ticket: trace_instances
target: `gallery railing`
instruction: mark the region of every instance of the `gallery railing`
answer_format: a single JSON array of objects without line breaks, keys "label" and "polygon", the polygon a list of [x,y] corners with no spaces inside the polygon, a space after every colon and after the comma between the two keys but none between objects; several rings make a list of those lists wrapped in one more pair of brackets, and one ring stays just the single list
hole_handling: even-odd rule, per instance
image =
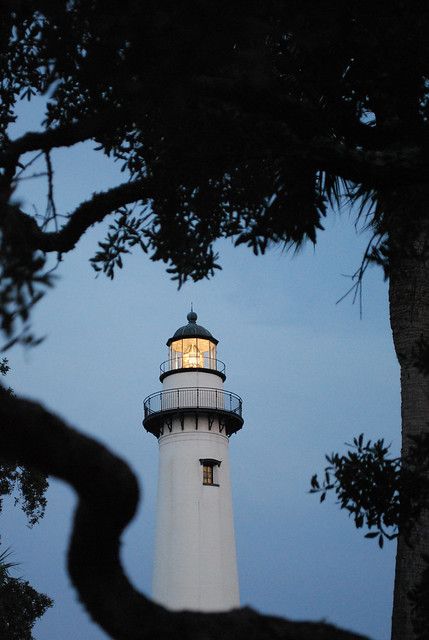
[{"label": "gallery railing", "polygon": [[144,399],[144,414],[145,418],[157,413],[166,412],[183,409],[211,409],[229,412],[241,417],[242,415],[242,400],[238,395],[231,392],[213,388],[192,388],[190,387],[167,390],[152,394]]}]

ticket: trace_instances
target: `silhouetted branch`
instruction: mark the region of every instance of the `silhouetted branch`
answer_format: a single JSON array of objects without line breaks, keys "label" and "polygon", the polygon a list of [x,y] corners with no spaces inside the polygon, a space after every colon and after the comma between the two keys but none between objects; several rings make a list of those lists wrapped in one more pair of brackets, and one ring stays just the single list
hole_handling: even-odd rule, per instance
[{"label": "silhouetted branch", "polygon": [[47,152],[55,148],[69,147],[81,142],[94,138],[98,135],[108,132],[118,123],[123,124],[132,113],[132,108],[128,107],[109,109],[104,112],[81,119],[77,122],[50,128],[44,131],[38,132],[29,131],[14,140],[10,141],[0,153],[0,166],[15,162],[23,154],[34,151],[40,151]]},{"label": "silhouetted branch", "polygon": [[37,224],[34,218],[13,207],[9,208],[7,219],[3,224],[4,228],[10,229],[14,236],[31,248],[35,250],[64,253],[72,250],[80,238],[90,226],[103,220],[105,216],[128,204],[136,201],[149,199],[152,194],[153,181],[149,179],[142,179],[122,184],[107,191],[93,194],[92,198],[80,204],[69,216],[68,222],[57,232],[45,232]]},{"label": "silhouetted branch", "polygon": [[115,640],[172,640],[178,638],[185,640],[210,639],[239,640],[365,640],[361,636],[321,623],[293,622],[284,619],[261,615],[248,608],[217,614],[207,614],[188,612],[171,612],[156,604],[134,589],[123,572],[119,557],[120,535],[135,514],[139,493],[136,479],[125,463],[97,442],[79,433],[38,404],[1,393],[0,417],[3,457],[15,460],[61,479],[73,487],[79,496],[68,555],[68,566],[71,579],[91,617]]},{"label": "silhouetted branch", "polygon": [[327,138],[321,138],[305,143],[292,137],[289,130],[284,126],[278,133],[284,145],[283,157],[292,160],[300,161],[323,171],[337,175],[354,183],[362,183],[369,187],[375,188],[393,184],[402,185],[417,184],[427,177],[429,170],[429,158],[422,156],[419,150],[414,147],[382,151],[367,151],[351,148],[343,142]]}]

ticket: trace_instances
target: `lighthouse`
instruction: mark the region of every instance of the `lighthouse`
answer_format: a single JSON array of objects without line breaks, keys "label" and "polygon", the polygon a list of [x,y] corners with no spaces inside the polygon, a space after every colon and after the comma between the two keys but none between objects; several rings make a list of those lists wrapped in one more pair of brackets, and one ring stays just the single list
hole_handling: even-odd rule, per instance
[{"label": "lighthouse", "polygon": [[217,359],[218,340],[205,328],[197,323],[197,314],[192,310],[187,316],[187,324],[179,328],[167,342],[168,359],[159,366],[162,390],[147,397],[144,401],[144,428],[159,440],[159,465],[155,553],[153,581],[153,599],[172,610],[226,611],[239,606],[239,595],[228,450],[230,437],[243,426],[241,397],[223,388],[226,376],[224,363]]}]

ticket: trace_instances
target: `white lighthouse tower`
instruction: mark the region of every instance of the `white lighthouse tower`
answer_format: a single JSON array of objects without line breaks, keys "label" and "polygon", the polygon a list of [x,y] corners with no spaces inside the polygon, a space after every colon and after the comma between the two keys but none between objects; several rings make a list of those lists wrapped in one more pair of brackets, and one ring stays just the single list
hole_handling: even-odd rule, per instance
[{"label": "white lighthouse tower", "polygon": [[160,455],[159,466],[156,540],[153,584],[153,596],[156,601],[170,609],[187,609],[201,611],[225,611],[239,606],[239,595],[228,453],[229,437],[243,426],[242,401],[236,394],[224,390],[225,365],[215,357],[218,342],[207,329],[197,324],[197,314],[192,311],[187,315],[188,324],[178,329],[168,341],[169,359],[161,365],[160,379],[164,389],[144,399],[144,428],[158,438]]}]

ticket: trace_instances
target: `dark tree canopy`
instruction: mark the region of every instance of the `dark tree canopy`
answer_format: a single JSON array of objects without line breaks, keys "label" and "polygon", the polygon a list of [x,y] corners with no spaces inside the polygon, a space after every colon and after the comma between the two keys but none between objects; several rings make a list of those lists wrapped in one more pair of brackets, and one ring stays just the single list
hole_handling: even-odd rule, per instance
[{"label": "dark tree canopy", "polygon": [[[1,95],[0,120],[2,180],[2,283],[0,294],[3,328],[11,334],[18,314],[26,321],[28,305],[39,297],[50,279],[44,271],[46,252],[64,253],[72,249],[89,226],[116,211],[112,230],[94,258],[94,266],[112,276],[114,267],[122,265],[123,253],[136,244],[157,260],[163,260],[180,283],[188,277],[197,279],[210,275],[219,264],[213,243],[218,237],[230,237],[260,253],[272,242],[299,245],[306,239],[315,242],[329,203],[346,196],[365,205],[376,236],[366,256],[385,263],[389,248],[380,241],[392,225],[404,224],[385,205],[384,191],[418,185],[427,175],[429,44],[429,10],[426,2],[342,2],[276,1],[240,3],[219,1],[143,2],[25,0],[5,3],[0,46]],[[19,179],[21,156],[30,151],[46,153],[50,170],[49,150],[90,139],[95,140],[102,151],[123,163],[125,183],[104,194],[97,194],[77,208],[59,231],[54,230],[55,203],[48,203],[46,221],[40,226],[14,204],[13,191]],[[18,99],[38,94],[48,96],[45,133],[30,133],[12,141],[6,133]],[[417,206],[411,215],[422,216]]]}]

